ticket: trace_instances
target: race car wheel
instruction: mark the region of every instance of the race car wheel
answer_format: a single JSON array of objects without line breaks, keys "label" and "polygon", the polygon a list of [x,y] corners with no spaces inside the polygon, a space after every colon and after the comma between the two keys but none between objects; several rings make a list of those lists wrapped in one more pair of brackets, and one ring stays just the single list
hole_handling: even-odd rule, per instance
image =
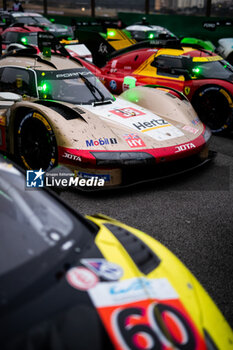
[{"label": "race car wheel", "polygon": [[229,93],[223,88],[219,86],[208,86],[197,93],[194,97],[192,103],[199,117],[203,123],[210,127],[213,133],[217,133],[225,131],[233,124],[233,102],[231,97]]},{"label": "race car wheel", "polygon": [[22,162],[27,169],[38,169],[49,170],[55,166],[57,161],[57,148],[56,139],[52,129],[50,125],[46,119],[43,115],[35,111],[31,111],[23,117],[18,126],[17,131],[17,143],[16,141],[17,149],[17,153]]}]

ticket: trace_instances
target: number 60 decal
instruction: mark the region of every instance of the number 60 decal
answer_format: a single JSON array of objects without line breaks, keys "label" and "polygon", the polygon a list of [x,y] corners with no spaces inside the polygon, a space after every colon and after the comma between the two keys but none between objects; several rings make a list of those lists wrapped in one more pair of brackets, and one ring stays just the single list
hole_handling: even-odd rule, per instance
[{"label": "number 60 decal", "polygon": [[[169,305],[153,303],[146,309],[139,307],[131,307],[124,309],[118,309],[113,313],[112,318],[114,330],[122,349],[138,350],[139,349],[154,350],[171,349],[188,350],[196,348],[196,343],[195,336],[190,325],[182,314],[176,309]],[[148,321],[145,323],[145,316]]]}]

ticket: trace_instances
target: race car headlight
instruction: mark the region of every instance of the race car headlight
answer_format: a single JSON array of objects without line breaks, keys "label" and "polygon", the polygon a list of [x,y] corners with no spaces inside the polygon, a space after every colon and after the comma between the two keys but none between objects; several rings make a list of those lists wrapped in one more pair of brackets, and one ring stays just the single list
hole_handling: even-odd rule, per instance
[{"label": "race car headlight", "polygon": [[147,153],[143,152],[91,152],[91,153],[96,159],[96,164],[100,166],[134,166],[138,165],[138,166],[142,165],[142,166],[155,164],[155,158],[151,155]]},{"label": "race car headlight", "polygon": [[206,142],[208,142],[212,134],[210,129],[206,126],[203,136]]},{"label": "race car headlight", "polygon": [[205,345],[206,343],[207,350],[218,350],[218,349],[213,340],[207,331],[204,328],[203,332],[204,330]]}]

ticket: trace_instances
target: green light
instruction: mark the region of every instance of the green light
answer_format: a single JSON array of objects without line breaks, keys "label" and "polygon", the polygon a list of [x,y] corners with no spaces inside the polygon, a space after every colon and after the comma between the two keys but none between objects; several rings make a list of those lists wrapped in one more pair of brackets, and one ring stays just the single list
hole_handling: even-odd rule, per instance
[{"label": "green light", "polygon": [[200,71],[201,71],[199,67],[194,68],[192,69],[193,73],[197,73],[196,74],[200,73]]},{"label": "green light", "polygon": [[51,48],[49,47],[43,47],[43,56],[50,58],[51,56]]},{"label": "green light", "polygon": [[50,19],[51,22],[55,22],[55,19],[53,18]]},{"label": "green light", "polygon": [[48,89],[48,85],[46,83],[42,83],[42,85],[38,86],[38,90],[41,91],[46,92]]},{"label": "green light", "polygon": [[68,37],[67,40],[70,41],[73,39],[70,37]]},{"label": "green light", "polygon": [[131,88],[132,88],[136,86],[136,79],[133,77],[128,76],[124,78],[124,82],[123,83],[125,87],[130,89]]},{"label": "green light", "polygon": [[41,89],[45,92],[47,89],[48,88],[46,83],[44,83],[41,88],[43,88]]},{"label": "green light", "polygon": [[112,37],[116,35],[115,31],[108,31],[108,36]]},{"label": "green light", "polygon": [[149,39],[153,39],[154,38],[154,34],[150,33],[148,37]]},{"label": "green light", "polygon": [[21,40],[21,41],[23,44],[27,44],[27,38],[26,37],[22,37]]}]

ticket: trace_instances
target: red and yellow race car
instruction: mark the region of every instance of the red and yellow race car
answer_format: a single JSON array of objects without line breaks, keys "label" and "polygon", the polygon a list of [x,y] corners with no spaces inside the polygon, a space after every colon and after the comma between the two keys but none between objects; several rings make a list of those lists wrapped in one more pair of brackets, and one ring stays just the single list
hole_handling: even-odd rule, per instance
[{"label": "red and yellow race car", "polygon": [[[111,53],[108,43],[105,45],[102,41],[98,43],[95,36],[95,44],[92,38],[85,44],[91,49],[95,48],[94,62],[98,63],[98,68],[90,64],[84,62],[84,65],[98,76],[112,93],[119,94],[130,87],[142,85],[161,85],[173,88],[184,93],[191,102],[196,110],[201,120],[211,128],[213,132],[219,132],[233,127],[233,67],[220,56],[212,52],[205,50],[200,50],[187,46],[182,46],[175,40],[166,41],[162,40],[138,43],[122,50]],[[80,31],[80,39],[86,39]]]}]

